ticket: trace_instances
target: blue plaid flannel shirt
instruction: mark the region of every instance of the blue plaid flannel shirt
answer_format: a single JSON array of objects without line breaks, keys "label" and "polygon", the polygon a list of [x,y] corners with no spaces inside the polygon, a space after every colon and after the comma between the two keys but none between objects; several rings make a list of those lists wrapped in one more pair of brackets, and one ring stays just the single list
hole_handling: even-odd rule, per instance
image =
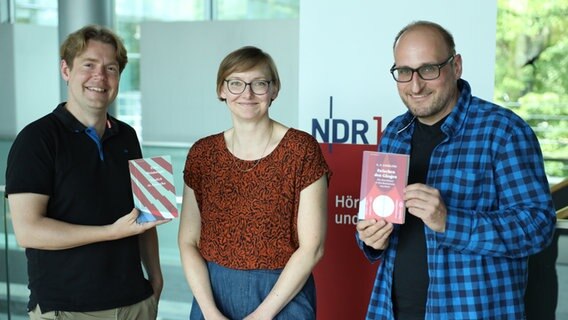
[{"label": "blue plaid flannel shirt", "polygon": [[[524,294],[527,276],[527,257],[540,251],[550,243],[554,231],[556,218],[543,165],[543,159],[537,139],[530,127],[520,118],[509,110],[472,96],[469,84],[461,78],[458,83],[461,91],[459,101],[443,125],[441,130],[448,136],[432,153],[428,174],[427,184],[439,190],[448,210],[445,233],[437,233],[425,226],[429,280],[425,319],[524,319]],[[366,319],[393,319],[391,293],[393,266],[398,239],[396,224],[388,248],[381,252],[366,246],[358,239],[359,246],[370,261],[381,260],[371,296]],[[408,112],[392,120],[386,128],[380,144],[380,151],[405,154],[410,154],[411,138],[414,127],[414,117]]]}]

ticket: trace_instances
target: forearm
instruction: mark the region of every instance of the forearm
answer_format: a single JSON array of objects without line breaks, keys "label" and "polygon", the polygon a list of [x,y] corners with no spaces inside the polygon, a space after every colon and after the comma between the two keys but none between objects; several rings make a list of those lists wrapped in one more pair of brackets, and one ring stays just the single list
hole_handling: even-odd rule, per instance
[{"label": "forearm", "polygon": [[46,250],[60,250],[72,248],[98,242],[113,240],[117,239],[118,235],[114,234],[110,225],[104,226],[91,226],[71,224],[46,217],[41,217],[21,228],[15,226],[15,232],[18,244],[25,248],[30,248]]},{"label": "forearm", "polygon": [[537,208],[521,207],[515,208],[514,207],[498,211],[470,211],[450,208],[448,218],[447,229],[445,233],[435,233],[437,242],[442,246],[467,253],[472,253],[498,257],[520,258],[537,253],[549,243],[554,231],[553,212]]},{"label": "forearm", "polygon": [[315,249],[298,249],[291,257],[282,272],[276,283],[268,295],[254,312],[261,315],[265,315],[270,319],[274,318],[298,293],[302,289],[316,264],[323,257],[323,246]]},{"label": "forearm", "polygon": [[184,273],[193,295],[197,301],[202,312],[206,319],[209,318],[216,318],[222,316],[215,303],[210,281],[208,269],[205,261],[196,246],[180,243],[180,248],[181,260]]},{"label": "forearm", "polygon": [[[49,197],[44,195],[29,193],[21,193],[19,194],[10,194],[8,198],[14,231],[18,243],[21,247],[48,250],[62,250],[81,246],[93,243],[120,239],[143,233],[143,232],[167,221],[157,221],[140,224],[136,222],[139,212],[135,209],[121,217],[113,223],[108,225],[84,225],[74,224],[51,218],[46,213]],[[84,212],[75,214],[94,214],[91,212]]]},{"label": "forearm", "polygon": [[139,242],[140,254],[143,265],[148,275],[150,283],[151,283],[154,290],[154,295],[158,298],[160,297],[163,286],[163,279],[160,262],[158,237],[156,228],[152,228],[139,235]]}]

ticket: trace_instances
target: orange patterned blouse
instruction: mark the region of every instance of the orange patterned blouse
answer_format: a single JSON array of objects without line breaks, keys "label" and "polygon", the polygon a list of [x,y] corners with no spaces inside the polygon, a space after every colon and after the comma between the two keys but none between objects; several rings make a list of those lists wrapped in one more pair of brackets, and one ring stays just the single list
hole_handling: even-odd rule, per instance
[{"label": "orange patterned blouse", "polygon": [[262,159],[251,171],[243,172],[237,168],[251,168],[256,161],[241,160],[233,156],[227,148],[222,132],[199,140],[191,148],[187,157],[184,172],[184,182],[194,190],[201,216],[200,252],[205,259],[233,269],[282,269],[298,247],[297,218],[301,191],[324,175],[329,177],[331,173],[317,141],[307,133],[290,128],[274,151]]}]

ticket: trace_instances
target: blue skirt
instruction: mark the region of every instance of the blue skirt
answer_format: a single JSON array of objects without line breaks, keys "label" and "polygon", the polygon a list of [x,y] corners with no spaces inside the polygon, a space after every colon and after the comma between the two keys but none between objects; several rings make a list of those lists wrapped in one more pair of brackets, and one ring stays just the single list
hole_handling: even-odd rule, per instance
[{"label": "blue skirt", "polygon": [[[232,320],[239,320],[244,318],[256,309],[268,294],[275,284],[283,269],[275,270],[238,270],[226,268],[212,262],[207,262],[210,280],[216,305],[223,315]],[[314,279],[311,274],[306,283],[300,292],[280,312],[274,319],[281,320],[295,319],[312,320],[316,319],[316,296]],[[189,319],[192,320],[205,320],[200,308],[194,297]]]}]

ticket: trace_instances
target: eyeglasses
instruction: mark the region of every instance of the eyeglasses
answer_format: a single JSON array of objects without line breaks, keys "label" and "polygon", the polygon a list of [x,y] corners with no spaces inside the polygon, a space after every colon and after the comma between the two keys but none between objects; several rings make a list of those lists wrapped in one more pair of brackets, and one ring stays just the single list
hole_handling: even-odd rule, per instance
[{"label": "eyeglasses", "polygon": [[257,95],[263,95],[267,93],[271,82],[271,80],[255,80],[251,82],[246,82],[242,80],[234,79],[223,80],[227,83],[227,88],[231,94],[241,94],[245,91],[247,86],[249,86],[253,93]]},{"label": "eyeglasses", "polygon": [[421,79],[426,80],[434,80],[440,77],[440,70],[454,59],[455,55],[452,55],[445,61],[439,64],[427,64],[420,67],[416,69],[408,67],[402,67],[396,68],[395,64],[391,67],[390,71],[395,81],[403,83],[409,82],[413,79],[414,71],[418,74]]}]

